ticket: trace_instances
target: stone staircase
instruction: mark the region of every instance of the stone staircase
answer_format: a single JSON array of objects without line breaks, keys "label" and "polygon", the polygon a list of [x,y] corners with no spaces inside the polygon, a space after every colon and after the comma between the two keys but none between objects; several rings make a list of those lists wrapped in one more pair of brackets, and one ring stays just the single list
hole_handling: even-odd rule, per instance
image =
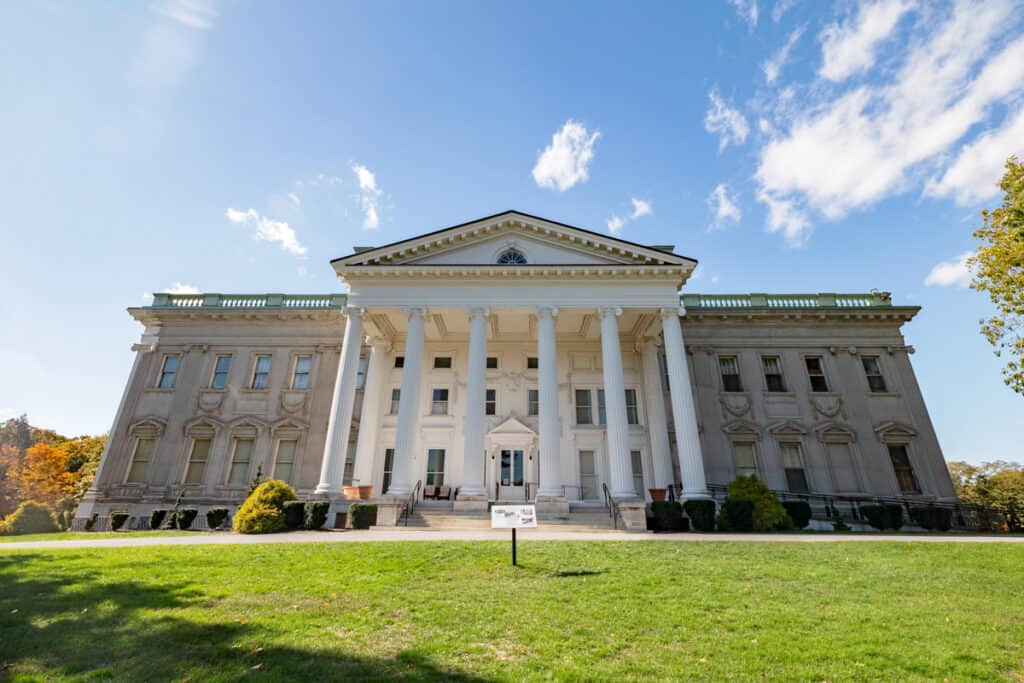
[{"label": "stone staircase", "polygon": [[[399,529],[456,530],[491,530],[489,513],[460,511],[454,510],[451,506],[419,505],[409,517],[408,524],[393,528]],[[542,513],[538,515],[538,530],[549,531],[594,532],[622,533],[612,527],[612,522],[608,512],[604,508],[585,507],[572,509],[567,514]],[[381,530],[385,527],[374,527]]]}]

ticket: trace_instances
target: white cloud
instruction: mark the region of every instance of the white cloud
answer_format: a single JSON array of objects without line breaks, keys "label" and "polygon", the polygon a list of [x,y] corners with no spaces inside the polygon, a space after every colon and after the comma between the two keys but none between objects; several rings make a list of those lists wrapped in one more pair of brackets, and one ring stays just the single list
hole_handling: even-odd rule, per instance
[{"label": "white cloud", "polygon": [[168,0],[150,7],[157,18],[142,33],[140,51],[132,67],[132,77],[138,88],[153,99],[166,98],[199,64],[202,41],[200,35],[212,28],[218,16],[215,4],[199,0]]},{"label": "white cloud", "polygon": [[804,31],[804,27],[800,26],[793,30],[790,34],[785,44],[769,59],[761,66],[764,73],[767,83],[771,84],[775,82],[779,76],[782,68],[787,61],[791,50],[802,35]]},{"label": "white cloud", "polygon": [[[197,294],[202,293],[200,289],[193,285],[175,282],[169,287],[158,291],[161,293],[178,294]],[[153,299],[153,293],[144,293],[143,296],[144,300],[151,303]]]},{"label": "white cloud", "polygon": [[287,196],[292,203],[297,207],[301,205],[301,200],[299,196],[295,193],[288,193]]},{"label": "white cloud", "polygon": [[925,195],[935,197],[954,197],[958,205],[968,205],[993,198],[1001,192],[997,182],[1003,176],[1006,159],[1013,154],[1024,157],[1024,106],[1008,118],[1003,127],[986,132],[962,148],[954,163],[948,168],[940,179],[931,178],[925,187]]},{"label": "white cloud", "polygon": [[253,238],[258,240],[274,242],[278,243],[283,250],[296,256],[304,256],[307,252],[307,248],[299,243],[295,231],[286,221],[276,221],[261,215],[253,209],[242,211],[232,208],[228,208],[225,214],[229,221],[236,224],[245,225],[253,229]]},{"label": "white cloud", "polygon": [[972,274],[967,262],[970,257],[974,255],[973,252],[965,252],[954,259],[936,264],[923,281],[926,286],[958,286],[964,288],[970,284]]},{"label": "white cloud", "polygon": [[778,23],[784,14],[793,7],[798,4],[799,0],[779,0],[774,6],[772,10],[771,15],[773,22]]},{"label": "white cloud", "polygon": [[624,219],[617,215],[614,215],[607,220],[608,231],[615,235],[621,235],[622,229],[625,223]]},{"label": "white cloud", "polygon": [[215,19],[220,15],[213,4],[198,0],[171,0],[152,7],[153,11],[180,24],[189,28],[201,30],[208,30],[213,27]]},{"label": "white cloud", "polygon": [[921,180],[928,167],[941,163],[944,154],[975,125],[985,119],[993,105],[1014,99],[1024,85],[1024,36],[1007,43],[1001,39],[1014,10],[1007,0],[980,5],[960,1],[950,12],[924,15],[911,32],[914,36],[897,68],[880,83],[859,85],[833,95],[829,89],[808,89],[808,98],[794,97],[783,103],[775,134],[763,145],[755,178],[758,185],[758,199],[767,205],[769,230],[780,231],[797,244],[810,232],[809,210],[814,210],[833,220],[906,190]]},{"label": "white cloud", "polygon": [[357,175],[360,192],[360,202],[364,217],[362,228],[368,230],[378,229],[379,225],[379,204],[382,192],[377,185],[375,174],[363,165],[353,163],[350,168]]},{"label": "white cloud", "polygon": [[634,208],[630,218],[634,220],[640,217],[650,215],[654,212],[649,201],[647,201],[634,197],[630,199]]},{"label": "white cloud", "polygon": [[741,112],[728,106],[720,97],[717,90],[713,88],[709,93],[709,98],[711,102],[711,107],[706,114],[704,124],[708,133],[720,135],[719,152],[723,151],[729,144],[739,145],[744,143],[749,133],[749,124]]},{"label": "white cloud", "polygon": [[893,31],[901,18],[914,7],[914,0],[878,0],[860,6],[856,16],[842,24],[834,23],[827,25],[819,37],[822,44],[823,63],[819,71],[821,76],[832,81],[840,81],[852,75],[869,69],[875,62],[878,48]]},{"label": "white cloud", "polygon": [[725,183],[719,183],[708,196],[706,200],[707,205],[714,215],[712,229],[722,228],[728,223],[737,223],[742,217],[742,212],[737,203],[737,196],[731,192]]},{"label": "white cloud", "polygon": [[552,143],[541,152],[531,173],[538,187],[558,190],[564,192],[578,183],[587,181],[589,177],[588,167],[593,157],[593,147],[600,135],[599,131],[590,132],[580,123],[571,119],[566,121],[562,128],[552,135]]},{"label": "white cloud", "polygon": [[749,29],[752,30],[757,26],[759,16],[759,12],[757,0],[728,0],[729,4],[733,6],[738,16],[747,24]]}]

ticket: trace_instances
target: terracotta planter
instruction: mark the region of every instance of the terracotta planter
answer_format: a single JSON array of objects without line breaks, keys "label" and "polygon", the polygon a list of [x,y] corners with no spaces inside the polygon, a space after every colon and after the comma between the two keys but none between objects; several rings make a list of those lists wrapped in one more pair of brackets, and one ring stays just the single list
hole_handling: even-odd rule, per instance
[{"label": "terracotta planter", "polygon": [[649,488],[648,491],[651,497],[652,501],[657,502],[666,500],[667,489],[665,488]]},{"label": "terracotta planter", "polygon": [[363,486],[345,486],[343,490],[344,496],[347,500],[362,500],[369,499],[372,495],[373,488],[372,485],[367,485]]}]

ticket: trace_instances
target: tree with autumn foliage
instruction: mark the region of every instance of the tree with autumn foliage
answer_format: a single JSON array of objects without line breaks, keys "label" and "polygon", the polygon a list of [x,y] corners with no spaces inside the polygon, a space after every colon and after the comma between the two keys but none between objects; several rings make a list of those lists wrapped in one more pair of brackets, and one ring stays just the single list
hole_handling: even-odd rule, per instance
[{"label": "tree with autumn foliage", "polygon": [[1008,530],[1015,531],[1024,527],[1024,466],[1018,463],[1002,461],[986,462],[976,465],[960,461],[954,461],[947,464],[957,495],[961,503],[978,505],[1001,513],[1005,519]]},{"label": "tree with autumn foliage", "polygon": [[977,290],[987,292],[996,309],[996,314],[981,322],[981,332],[994,347],[997,356],[1007,358],[1003,372],[1005,384],[1024,396],[1024,164],[1014,155],[1006,161],[1006,171],[999,184],[1004,193],[1002,205],[994,210],[982,212],[983,224],[973,235],[983,242],[967,263],[973,275],[971,287]]}]

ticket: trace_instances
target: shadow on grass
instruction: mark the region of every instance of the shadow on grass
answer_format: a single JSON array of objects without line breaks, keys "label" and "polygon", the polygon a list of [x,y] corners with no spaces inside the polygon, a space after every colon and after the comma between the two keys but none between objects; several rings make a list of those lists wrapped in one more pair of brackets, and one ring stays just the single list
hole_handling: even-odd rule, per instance
[{"label": "shadow on grass", "polygon": [[254,648],[240,644],[258,641],[262,632],[245,623],[184,618],[182,611],[211,605],[210,597],[185,584],[105,580],[98,574],[75,575],[72,583],[58,575],[39,575],[39,568],[53,569],[55,563],[47,561],[34,568],[31,562],[44,559],[39,555],[0,556],[0,681],[12,675],[22,680],[44,680],[61,677],[107,680],[153,681],[176,680],[231,681],[255,677],[260,680],[393,680],[474,682],[488,680],[442,669],[413,651],[388,659],[353,656],[335,651],[273,646]]}]

